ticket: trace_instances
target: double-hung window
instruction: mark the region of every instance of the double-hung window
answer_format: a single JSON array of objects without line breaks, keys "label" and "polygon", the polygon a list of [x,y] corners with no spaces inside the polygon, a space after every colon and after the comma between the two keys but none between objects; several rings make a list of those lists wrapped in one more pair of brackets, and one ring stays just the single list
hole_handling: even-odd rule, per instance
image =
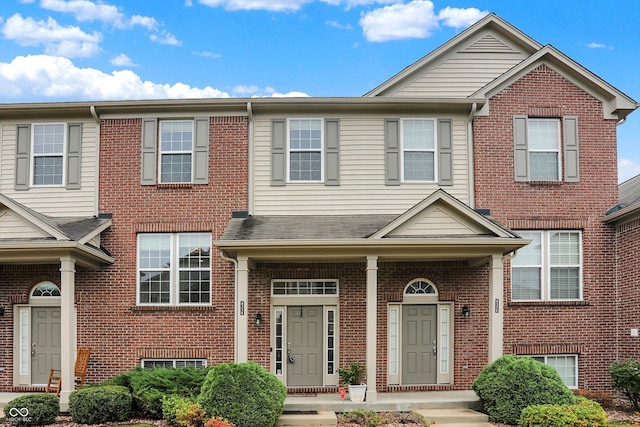
[{"label": "double-hung window", "polygon": [[433,182],[436,178],[436,121],[433,119],[402,119],[402,157],[403,181],[408,182],[422,181]]},{"label": "double-hung window", "polygon": [[529,119],[528,126],[529,156],[530,179],[533,181],[556,181],[560,180],[560,165],[561,161],[560,150],[560,119]]},{"label": "double-hung window", "polygon": [[577,117],[567,116],[560,118],[549,118],[521,116],[514,116],[513,120],[514,140],[514,177],[517,182],[579,182],[578,124]]},{"label": "double-hung window", "polygon": [[289,119],[288,146],[288,169],[289,171],[288,178],[290,182],[322,182],[323,178],[323,124],[321,119]]},{"label": "double-hung window", "polygon": [[566,386],[570,388],[578,388],[578,359],[577,355],[536,355],[531,357],[535,360],[548,365],[555,369]]},{"label": "double-hung window", "polygon": [[194,133],[193,128],[193,121],[160,121],[160,183],[192,183],[192,162],[193,140]]},{"label": "double-hung window", "polygon": [[207,233],[185,233],[179,234],[146,233],[138,235],[138,303],[142,305],[160,305],[211,304],[211,235]]},{"label": "double-hung window", "polygon": [[32,143],[33,160],[32,165],[33,170],[32,177],[32,182],[34,186],[54,186],[63,184],[65,147],[65,124],[61,123],[49,123],[45,124],[33,124]]},{"label": "double-hung window", "polygon": [[546,231],[522,231],[518,233],[524,238],[532,239],[532,243],[518,251],[511,264],[512,300],[517,301],[541,301],[582,300],[582,237],[580,231],[560,231],[548,230]]}]

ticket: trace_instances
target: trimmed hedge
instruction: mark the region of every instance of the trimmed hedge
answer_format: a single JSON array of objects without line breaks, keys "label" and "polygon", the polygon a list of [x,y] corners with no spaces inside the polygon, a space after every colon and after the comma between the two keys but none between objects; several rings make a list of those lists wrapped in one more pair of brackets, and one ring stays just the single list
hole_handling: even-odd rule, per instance
[{"label": "trimmed hedge", "polygon": [[576,403],[576,398],[563,382],[555,369],[528,357],[518,357],[511,355],[506,355],[498,359],[484,369],[472,384],[472,388],[480,398],[489,417],[490,421],[516,425],[519,420],[523,409],[531,405],[542,404],[551,404],[568,405]]},{"label": "trimmed hedge", "polygon": [[7,421],[17,426],[35,426],[40,425],[53,424],[60,411],[59,400],[55,394],[32,394],[18,397],[12,400],[4,407],[4,411]]},{"label": "trimmed hedge", "polygon": [[602,407],[596,402],[587,399],[583,397],[578,397],[576,405],[533,405],[523,409],[521,415],[519,423],[519,427],[602,427],[608,425],[606,413]]},{"label": "trimmed hedge", "polygon": [[69,408],[73,421],[80,424],[99,424],[109,422],[127,421],[131,418],[132,398],[128,389],[122,386],[112,385],[101,385],[99,386],[85,387],[71,393],[69,399]]},{"label": "trimmed hedge", "polygon": [[102,384],[116,384],[126,387],[130,390],[133,400],[133,413],[145,418],[159,419],[163,418],[163,399],[167,396],[175,395],[195,400],[199,393],[205,378],[211,368],[164,368],[146,369],[138,367]]},{"label": "trimmed hedge", "polygon": [[627,360],[613,363],[609,368],[609,372],[612,379],[613,388],[624,393],[633,406],[635,411],[640,411],[640,360],[634,359]]},{"label": "trimmed hedge", "polygon": [[273,427],[284,409],[284,403],[286,396],[286,388],[283,383],[261,366],[253,362],[246,363],[225,363],[214,366],[208,374],[203,385],[197,402],[206,410],[208,417],[218,417],[223,418],[233,423],[238,427]]}]

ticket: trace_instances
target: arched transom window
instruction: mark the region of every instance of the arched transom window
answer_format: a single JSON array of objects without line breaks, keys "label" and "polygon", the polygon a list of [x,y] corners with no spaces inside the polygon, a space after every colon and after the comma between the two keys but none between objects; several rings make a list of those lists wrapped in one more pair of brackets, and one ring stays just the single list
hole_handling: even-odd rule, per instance
[{"label": "arched transom window", "polygon": [[431,283],[423,279],[416,279],[408,284],[405,290],[405,295],[426,295],[437,296],[438,294],[436,287]]},{"label": "arched transom window", "polygon": [[60,290],[55,284],[48,282],[43,282],[35,287],[32,292],[31,297],[60,297],[61,295]]}]

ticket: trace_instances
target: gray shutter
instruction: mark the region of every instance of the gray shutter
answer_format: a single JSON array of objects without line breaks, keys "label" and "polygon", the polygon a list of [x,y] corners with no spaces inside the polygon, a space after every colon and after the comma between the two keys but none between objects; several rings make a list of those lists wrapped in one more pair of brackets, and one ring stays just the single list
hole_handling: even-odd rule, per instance
[{"label": "gray shutter", "polygon": [[70,190],[77,190],[81,188],[81,158],[82,136],[82,124],[79,123],[68,124],[67,158],[66,183],[66,188]]},{"label": "gray shutter", "polygon": [[577,117],[569,116],[563,118],[564,149],[565,173],[565,182],[579,182],[579,163],[578,140],[578,130]]},{"label": "gray shutter", "polygon": [[399,123],[399,119],[385,119],[385,185],[400,185],[401,181],[400,174],[400,152]]},{"label": "gray shutter", "polygon": [[30,182],[30,152],[31,140],[30,135],[31,129],[31,125],[27,124],[18,124],[16,130],[16,156],[15,177],[14,190],[28,190]]},{"label": "gray shutter", "polygon": [[439,185],[444,186],[449,186],[453,185],[453,164],[452,141],[452,119],[439,119],[438,122],[438,177]]},{"label": "gray shutter", "polygon": [[272,142],[271,183],[272,186],[284,186],[286,183],[286,119],[274,119],[272,122]]},{"label": "gray shutter", "polygon": [[330,186],[335,186],[340,185],[339,160],[339,119],[325,119],[325,185]]},{"label": "gray shutter", "polygon": [[199,117],[195,119],[195,132],[193,158],[193,184],[208,184],[209,148],[209,141],[210,121],[209,117]]},{"label": "gray shutter", "polygon": [[514,144],[514,177],[516,182],[525,182],[529,181],[529,167],[527,135],[527,124],[528,116],[513,116],[513,126],[514,134],[513,132]]},{"label": "gray shutter", "polygon": [[157,151],[156,136],[157,120],[154,118],[143,119],[142,128],[141,159],[141,185],[155,185],[157,177],[157,164],[156,149]]}]

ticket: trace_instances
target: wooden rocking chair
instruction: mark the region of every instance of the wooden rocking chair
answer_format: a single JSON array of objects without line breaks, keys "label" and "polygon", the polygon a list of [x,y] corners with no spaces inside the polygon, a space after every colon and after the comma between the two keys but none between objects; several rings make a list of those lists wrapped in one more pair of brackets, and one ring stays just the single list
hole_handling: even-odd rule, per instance
[{"label": "wooden rocking chair", "polygon": [[[90,356],[91,348],[86,349],[78,349],[77,352],[74,368],[74,376],[75,386],[78,387],[84,384],[87,369]],[[61,386],[62,381],[61,376],[61,371],[58,369],[51,369],[50,372],[48,383],[45,389],[46,394],[55,392],[58,397],[60,396]]]}]

